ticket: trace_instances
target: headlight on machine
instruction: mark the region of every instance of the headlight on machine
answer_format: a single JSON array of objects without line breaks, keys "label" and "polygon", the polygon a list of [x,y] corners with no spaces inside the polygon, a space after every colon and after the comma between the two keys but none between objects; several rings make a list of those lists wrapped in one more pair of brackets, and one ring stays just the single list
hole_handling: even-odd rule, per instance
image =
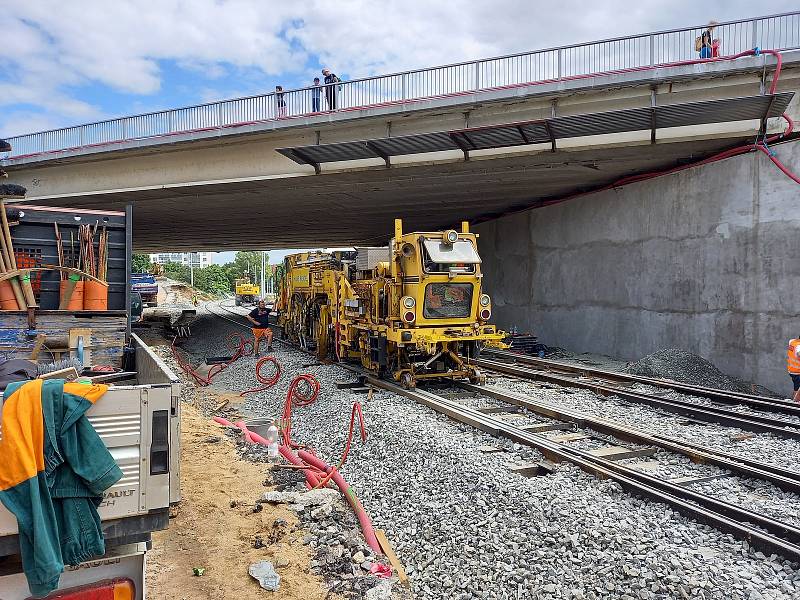
[{"label": "headlight on machine", "polygon": [[458,239],[458,233],[454,230],[448,230],[444,232],[444,237],[443,241],[452,246]]},{"label": "headlight on machine", "polygon": [[414,308],[415,304],[416,303],[414,298],[410,296],[406,296],[402,298],[402,304],[404,308],[409,309],[410,309]]},{"label": "headlight on machine", "polygon": [[489,295],[485,294],[481,294],[480,299],[479,297],[479,302],[482,307],[488,307],[490,303],[490,299]]}]

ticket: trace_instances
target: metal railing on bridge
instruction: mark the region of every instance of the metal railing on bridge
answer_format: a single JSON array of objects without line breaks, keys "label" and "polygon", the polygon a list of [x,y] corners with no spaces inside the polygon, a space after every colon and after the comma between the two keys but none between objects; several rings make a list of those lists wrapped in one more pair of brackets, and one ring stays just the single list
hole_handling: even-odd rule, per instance
[{"label": "metal railing on bridge", "polygon": [[[359,79],[222,101],[125,117],[8,138],[13,150],[4,157],[18,157],[205,130],[219,130],[255,123],[280,120],[451,96],[466,95],[481,91],[587,77],[629,70],[645,69],[698,58],[694,42],[708,26],[692,27],[610,39]],[[778,50],[800,49],[800,11],[721,23],[715,26],[713,36],[720,41],[720,54],[729,56],[756,47]]]}]

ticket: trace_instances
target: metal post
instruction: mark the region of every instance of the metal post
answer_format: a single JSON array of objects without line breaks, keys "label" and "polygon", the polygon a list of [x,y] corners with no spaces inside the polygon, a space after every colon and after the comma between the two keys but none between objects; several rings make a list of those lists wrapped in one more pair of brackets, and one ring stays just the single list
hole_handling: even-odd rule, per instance
[{"label": "metal post", "polygon": [[557,78],[561,80],[562,74],[562,57],[563,49],[559,48],[557,51]]},{"label": "metal post", "polygon": [[124,294],[125,302],[125,311],[128,316],[126,323],[126,345],[130,343],[131,329],[131,317],[130,313],[131,307],[131,281],[130,281],[132,266],[132,236],[133,214],[133,206],[129,201],[125,208],[125,290]]},{"label": "metal post", "polygon": [[190,276],[190,284],[193,288],[194,286],[194,279],[193,258],[192,253],[191,250],[188,254],[189,258]]},{"label": "metal post", "polygon": [[752,31],[751,48],[754,48],[758,46],[758,41],[757,37],[758,29],[758,20],[753,18],[752,27]]},{"label": "metal post", "polygon": [[477,60],[474,64],[475,66],[475,91],[477,92],[480,88],[480,64]]},{"label": "metal post", "polygon": [[261,270],[260,281],[261,297],[262,301],[266,296],[265,275],[266,255],[264,251],[261,251]]},{"label": "metal post", "polygon": [[655,66],[655,39],[652,33],[649,37],[649,48],[650,62],[650,66]]}]

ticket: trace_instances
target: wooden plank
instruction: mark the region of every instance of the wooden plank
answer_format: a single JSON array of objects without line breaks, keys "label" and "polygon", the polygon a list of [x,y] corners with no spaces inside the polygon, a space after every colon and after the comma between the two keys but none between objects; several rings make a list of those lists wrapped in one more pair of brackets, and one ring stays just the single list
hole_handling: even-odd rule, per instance
[{"label": "wooden plank", "polygon": [[510,471],[526,477],[533,477],[550,474],[554,471],[555,467],[554,463],[545,460],[532,463],[526,463],[518,465],[513,465],[510,467]]},{"label": "wooden plank", "polygon": [[648,447],[640,449],[632,449],[621,446],[610,446],[589,450],[588,453],[594,456],[614,461],[630,458],[636,458],[650,456],[656,453],[658,449],[654,447]]},{"label": "wooden plank", "polygon": [[565,442],[576,441],[586,439],[590,439],[591,436],[584,433],[578,432],[555,436],[548,439],[557,442]]},{"label": "wooden plank", "polygon": [[538,423],[533,425],[523,426],[520,428],[530,432],[537,433],[552,431],[568,431],[574,428],[573,424],[563,423]]},{"label": "wooden plank", "polygon": [[385,532],[381,529],[377,529],[375,532],[377,539],[384,553],[387,557],[396,573],[401,584],[407,587],[408,583],[408,577],[402,565],[390,544]]},{"label": "wooden plank", "polygon": [[47,335],[39,333],[41,334],[37,334],[33,348],[30,355],[30,360],[35,361],[37,360],[46,339]]}]

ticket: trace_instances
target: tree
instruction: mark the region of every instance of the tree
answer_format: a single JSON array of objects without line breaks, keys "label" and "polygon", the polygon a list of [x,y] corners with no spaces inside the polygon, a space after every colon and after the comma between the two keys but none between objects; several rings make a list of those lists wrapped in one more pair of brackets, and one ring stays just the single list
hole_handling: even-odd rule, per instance
[{"label": "tree", "polygon": [[145,254],[132,254],[131,268],[133,273],[144,273],[149,272],[150,267],[151,263],[149,255]]},{"label": "tree", "polygon": [[225,270],[221,265],[210,265],[200,269],[195,269],[195,287],[204,291],[216,294],[230,292],[232,288]]},{"label": "tree", "polygon": [[173,262],[168,262],[164,264],[164,273],[166,277],[179,281],[190,282],[190,275],[188,266]]}]

